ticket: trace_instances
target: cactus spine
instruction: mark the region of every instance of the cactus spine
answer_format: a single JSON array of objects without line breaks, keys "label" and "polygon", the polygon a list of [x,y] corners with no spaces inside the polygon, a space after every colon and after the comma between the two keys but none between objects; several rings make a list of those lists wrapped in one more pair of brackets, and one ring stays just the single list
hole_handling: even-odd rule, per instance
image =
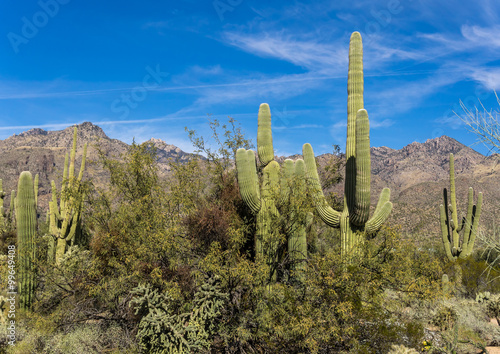
[{"label": "cactus spine", "polygon": [[369,123],[367,111],[363,109],[364,105],[363,98],[363,64],[362,59],[363,53],[361,36],[358,31],[351,35],[349,51],[348,90],[348,115],[346,153],[346,172],[344,194],[344,207],[342,213],[334,210],[327,204],[319,180],[313,150],[310,144],[304,144],[303,151],[308,180],[313,193],[314,202],[319,215],[326,224],[334,228],[340,228],[341,234],[341,249],[342,257],[349,257],[358,251],[366,235],[375,234],[388,217],[392,209],[392,204],[390,200],[390,189],[384,188],[381,193],[373,216],[369,219],[370,199],[370,177],[371,169],[369,131]]},{"label": "cactus spine", "polygon": [[[472,254],[474,244],[477,233],[478,225],[481,212],[482,200],[482,194],[480,191],[476,205],[473,204],[473,187],[469,188],[468,195],[468,204],[466,217],[462,218],[460,225],[458,222],[458,213],[456,200],[455,185],[454,158],[453,154],[450,154],[450,204],[448,204],[448,192],[445,187],[443,191],[444,203],[440,205],[440,219],[443,243],[447,256],[450,261],[454,261],[458,258],[464,259]],[[459,233],[463,230],[463,236],[461,241]]]},{"label": "cactus spine", "polygon": [[61,199],[58,207],[57,198],[57,191],[55,182],[51,180],[52,199],[49,203],[50,217],[50,225],[49,229],[52,237],[49,242],[48,249],[48,256],[49,260],[55,260],[57,264],[66,251],[67,247],[78,243],[81,232],[81,213],[83,202],[83,197],[80,190],[71,192],[69,198],[64,198],[63,195],[69,188],[78,187],[82,179],[85,166],[87,148],[87,144],[84,145],[81,167],[76,182],[74,176],[76,152],[77,134],[77,129],[75,126],[73,137],[73,143],[69,159],[66,153],[63,174],[63,178],[61,190]]},{"label": "cactus spine", "polygon": [[20,307],[27,310],[31,308],[31,305],[34,298],[35,284],[35,274],[34,263],[36,255],[35,235],[36,233],[36,205],[35,188],[31,173],[27,171],[21,173],[18,183],[16,210],[18,251],[19,283]]},{"label": "cactus spine", "polygon": [[[284,177],[280,179],[280,166],[274,159],[274,153],[272,140],[271,119],[269,104],[264,103],[259,106],[258,123],[257,148],[262,176],[261,184],[259,180],[256,165],[255,153],[251,150],[247,150],[243,148],[238,149],[236,153],[236,162],[239,187],[242,198],[256,218],[257,223],[256,228],[255,246],[256,250],[256,259],[264,261],[271,267],[271,279],[276,279],[276,272],[275,268],[278,259],[279,235],[277,230],[280,217],[279,207],[287,198],[290,192],[290,183],[296,175],[303,174],[303,161],[299,160],[295,163],[291,160],[287,159],[284,164]],[[301,263],[306,258],[307,252],[305,230],[298,226],[290,233],[288,242],[289,254],[293,264]]]}]

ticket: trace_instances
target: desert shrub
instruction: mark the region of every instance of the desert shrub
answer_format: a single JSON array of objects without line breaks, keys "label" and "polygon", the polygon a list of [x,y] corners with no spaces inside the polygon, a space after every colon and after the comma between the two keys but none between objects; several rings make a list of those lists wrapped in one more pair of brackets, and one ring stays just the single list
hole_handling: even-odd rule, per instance
[{"label": "desert shrub", "polygon": [[450,307],[443,306],[438,309],[432,320],[432,323],[443,331],[449,329],[453,328],[456,322],[457,322],[458,316],[454,309]]},{"label": "desert shrub", "polygon": [[57,332],[49,334],[33,330],[23,334],[23,338],[13,346],[7,349],[6,353],[19,354],[35,354],[39,353],[56,354],[64,354],[69,353],[76,354],[99,353],[105,352],[110,353],[138,353],[136,345],[130,335],[120,327],[115,325],[109,326],[104,326],[98,323],[80,325],[67,332]]},{"label": "desert shrub", "polygon": [[493,293],[500,292],[500,274],[495,269],[491,269],[486,261],[479,259],[476,257],[469,257],[466,259],[457,261],[462,270],[462,294],[467,298],[475,298],[477,293],[487,291]]},{"label": "desert shrub", "polygon": [[456,323],[459,328],[459,339],[470,343],[483,344],[492,343],[492,340],[496,338],[500,338],[500,327],[492,326],[489,322],[489,317],[487,316],[486,303],[478,303],[474,300],[454,297],[444,301],[441,306],[451,308],[453,312],[457,314],[457,319]]},{"label": "desert shrub", "polygon": [[49,316],[59,325],[67,324],[71,325],[85,319],[92,307],[86,307],[90,304],[86,287],[88,283],[87,271],[91,265],[92,261],[90,252],[77,246],[72,246],[64,255],[58,264],[50,264],[40,268],[40,282],[37,300],[34,306],[34,311],[39,314]]},{"label": "desert shrub", "polygon": [[391,349],[388,353],[389,354],[417,354],[418,352],[416,350],[412,348],[408,348],[403,345],[393,345],[392,344]]},{"label": "desert shrub", "polygon": [[213,347],[216,352],[254,351],[271,352],[336,352],[340,351],[384,353],[388,351],[391,343],[395,343],[415,346],[420,343],[424,335],[422,325],[396,317],[384,308],[383,296],[383,276],[378,265],[384,258],[373,257],[351,266],[346,270],[338,252],[327,252],[323,254],[312,254],[307,264],[303,284],[275,283],[267,284],[267,265],[252,262],[246,257],[229,250],[223,251],[213,244],[211,250],[200,264],[200,271],[220,275],[222,290],[229,294],[229,300],[222,314],[220,329]]},{"label": "desert shrub", "polygon": [[8,246],[11,245],[17,245],[17,237],[16,230],[14,229],[5,229],[0,231],[0,254],[7,254],[8,252]]},{"label": "desert shrub", "polygon": [[93,257],[87,273],[89,282],[93,284],[88,290],[89,297],[93,298],[100,307],[100,312],[107,313],[110,319],[129,322],[132,326],[135,320],[128,306],[131,290],[141,282],[150,283],[161,289],[170,288],[180,296],[177,280],[181,279],[187,282],[180,288],[190,289],[189,273],[181,260],[190,257],[190,243],[184,236],[180,222],[184,207],[181,200],[175,200],[168,192],[158,174],[158,160],[155,147],[151,143],[137,144],[133,143],[122,157],[109,157],[104,152],[99,150],[100,162],[110,174],[110,183],[109,190],[96,189],[89,197],[88,207],[86,211],[89,215],[89,225],[94,235],[89,246]]},{"label": "desert shrub", "polygon": [[488,316],[492,317],[496,319],[498,324],[500,325],[500,294],[496,294],[491,297],[487,302],[486,300],[487,312]]}]

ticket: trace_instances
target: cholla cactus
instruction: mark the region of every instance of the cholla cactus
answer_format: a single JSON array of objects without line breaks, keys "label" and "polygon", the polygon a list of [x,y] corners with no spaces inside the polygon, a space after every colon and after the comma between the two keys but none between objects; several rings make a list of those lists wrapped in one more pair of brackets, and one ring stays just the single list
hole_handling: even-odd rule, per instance
[{"label": "cholla cactus", "polygon": [[319,181],[313,149],[310,144],[303,144],[303,154],[308,178],[313,194],[316,209],[324,222],[334,228],[340,228],[341,234],[341,240],[342,258],[348,257],[356,253],[367,235],[372,235],[377,232],[388,217],[392,209],[392,204],[390,200],[390,190],[385,187],[382,191],[373,216],[369,218],[370,204],[370,179],[371,169],[369,131],[369,123],[367,111],[363,109],[364,105],[363,98],[363,65],[362,58],[363,54],[361,36],[358,32],[354,32],[351,36],[349,52],[347,142],[346,146],[346,172],[344,194],[344,207],[342,214],[330,207],[326,201]]},{"label": "cholla cactus", "polygon": [[190,353],[194,351],[209,350],[211,343],[210,338],[217,332],[217,319],[220,315],[228,296],[219,289],[217,279],[211,278],[202,285],[200,289],[195,295],[193,310],[189,313],[176,314],[170,306],[172,299],[168,293],[159,293],[157,289],[152,289],[150,285],[140,285],[131,292],[134,296],[130,304],[135,308],[135,313],[142,316],[137,335],[140,344],[143,350],[149,353]]},{"label": "cholla cactus", "polygon": [[480,292],[476,294],[475,302],[482,303],[490,299],[491,295],[490,292]]},{"label": "cholla cactus", "polygon": [[489,300],[487,302],[487,314],[491,317],[495,318],[497,321],[498,325],[500,325],[500,294],[496,294],[496,295],[491,296]]}]

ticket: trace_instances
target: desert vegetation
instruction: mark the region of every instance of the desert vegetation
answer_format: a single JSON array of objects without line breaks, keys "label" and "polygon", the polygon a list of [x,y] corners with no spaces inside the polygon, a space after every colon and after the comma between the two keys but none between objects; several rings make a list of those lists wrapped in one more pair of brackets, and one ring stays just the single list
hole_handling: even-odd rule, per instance
[{"label": "desert vegetation", "polygon": [[[6,193],[0,190],[1,314],[0,352],[9,353],[414,353],[487,353],[489,346],[500,346],[500,240],[497,233],[481,227],[481,215],[492,211],[482,210],[482,193],[474,200],[474,191],[470,189],[465,214],[457,209],[453,154],[450,158],[450,188],[435,204],[437,226],[432,241],[419,242],[420,234],[403,237],[398,224],[386,222],[393,208],[389,188],[381,189],[377,205],[371,207],[369,117],[363,105],[363,63],[361,36],[356,31],[351,38],[349,57],[347,147],[344,164],[335,154],[325,166],[317,165],[311,144],[304,144],[303,158],[280,160],[274,155],[270,106],[264,103],[259,107],[256,149],[233,118],[226,123],[210,120],[211,138],[204,138],[191,129],[187,131],[197,153],[185,161],[170,161],[170,172],[166,177],[159,174],[157,151],[153,143],[133,144],[121,156],[108,155],[100,145],[93,146],[99,154],[96,162],[108,173],[105,187],[84,176],[87,144],[81,156],[80,169],[76,175],[77,129],[59,181],[53,181],[47,215],[40,215],[37,171],[21,172],[17,190],[11,194],[9,208],[2,206]],[[344,182],[344,195],[329,193],[330,187]]]}]

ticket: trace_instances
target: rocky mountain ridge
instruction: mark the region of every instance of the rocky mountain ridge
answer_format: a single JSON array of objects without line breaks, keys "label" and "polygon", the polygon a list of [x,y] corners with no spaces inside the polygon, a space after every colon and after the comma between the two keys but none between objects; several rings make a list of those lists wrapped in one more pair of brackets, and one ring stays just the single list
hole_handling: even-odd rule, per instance
[{"label": "rocky mountain ridge", "polygon": [[[409,234],[422,233],[438,234],[438,221],[439,205],[442,201],[442,189],[449,186],[449,153],[455,154],[455,168],[459,208],[463,210],[469,185],[477,191],[482,191],[484,195],[483,215],[486,225],[493,222],[500,207],[500,170],[499,155],[486,157],[450,137],[442,136],[422,143],[414,142],[398,150],[385,147],[375,147],[371,148],[372,158],[372,204],[376,203],[380,189],[390,186],[394,208],[390,219],[392,223],[402,225],[403,231]],[[16,188],[17,177],[22,171],[27,170],[40,175],[40,207],[48,204],[50,180],[60,181],[61,177],[65,153],[69,152],[72,142],[73,126],[57,131],[46,131],[38,127],[0,141],[0,163],[5,192]],[[92,179],[96,184],[104,183],[106,175],[98,163],[99,156],[97,147],[106,154],[118,157],[126,151],[128,144],[115,139],[110,139],[100,127],[89,122],[78,125],[77,164],[78,170],[84,143],[89,143],[87,163],[85,176]],[[187,161],[192,155],[158,138],[152,138],[148,141],[157,148],[160,170],[163,175],[169,174],[169,160]],[[320,167],[324,167],[331,155],[327,154],[316,157]],[[339,195],[343,195],[343,182],[331,189]],[[294,154],[293,160],[302,156]]]}]

